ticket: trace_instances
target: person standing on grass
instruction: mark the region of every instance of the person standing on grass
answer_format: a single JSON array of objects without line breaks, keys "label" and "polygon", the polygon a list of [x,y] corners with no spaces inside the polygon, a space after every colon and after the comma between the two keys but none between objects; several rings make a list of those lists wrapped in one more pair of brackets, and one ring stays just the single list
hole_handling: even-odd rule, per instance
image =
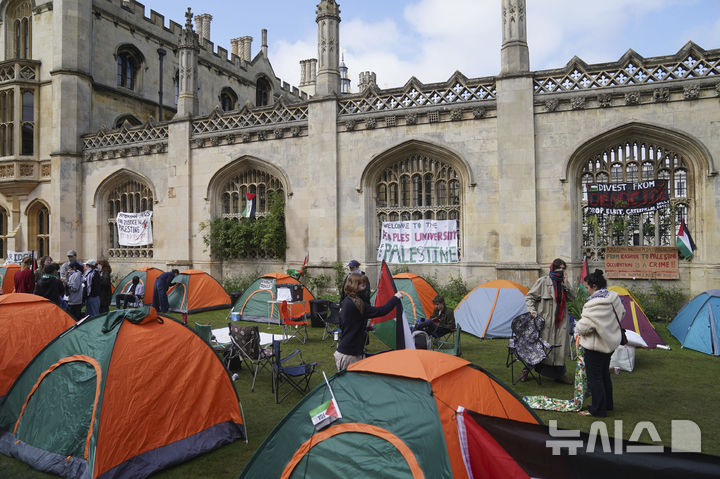
[{"label": "person standing on grass", "polygon": [[175,276],[179,274],[179,269],[172,269],[171,271],[163,273],[156,278],[153,290],[153,301],[152,306],[159,312],[167,312],[169,308],[168,297],[167,293],[171,283]]},{"label": "person standing on grass", "polygon": [[53,263],[44,266],[43,274],[37,282],[33,294],[44,297],[48,299],[62,308],[62,297],[65,293],[65,287],[64,285],[57,276],[59,266]]},{"label": "person standing on grass", "polygon": [[575,331],[584,350],[584,354],[588,385],[592,398],[592,404],[587,411],[580,411],[580,415],[590,415],[600,417],[606,417],[608,412],[614,409],[612,384],[609,367],[612,354],[621,343],[622,333],[620,325],[626,311],[618,294],[607,289],[607,282],[601,270],[597,269],[583,279],[589,298],[583,307],[581,319],[575,324]]},{"label": "person standing on grass", "polygon": [[[567,266],[564,260],[557,258],[551,264],[549,274],[538,279],[526,295],[526,305],[533,318],[540,316],[545,320],[541,336],[547,343],[559,346],[552,348],[544,361],[535,368],[539,373],[556,381],[566,384],[573,384],[572,380],[565,375],[566,371],[565,361],[568,356],[569,340],[569,322],[567,304],[575,298],[575,293],[566,281],[565,273]],[[530,371],[524,367],[520,377],[520,381],[525,381]]]},{"label": "person standing on grass", "polygon": [[107,260],[103,259],[98,261],[99,277],[99,313],[102,314],[109,311],[112,295],[112,280],[111,276],[112,270]]},{"label": "person standing on grass", "polygon": [[35,276],[32,267],[33,260],[29,255],[22,259],[21,270],[16,273],[14,277],[15,293],[27,293],[32,294],[35,287]]},{"label": "person standing on grass", "polygon": [[366,286],[365,274],[351,273],[345,281],[345,297],[341,303],[340,324],[342,335],[334,356],[338,371],[345,369],[350,365],[361,360],[363,357],[368,328],[368,319],[375,317],[384,316],[400,303],[402,292],[397,292],[385,305],[378,307],[373,307],[362,298],[362,293]]},{"label": "person standing on grass", "polygon": [[67,301],[68,305],[68,313],[78,322],[81,318],[83,298],[83,265],[76,261],[71,261],[68,267],[68,275],[66,285],[66,292],[68,297]]}]

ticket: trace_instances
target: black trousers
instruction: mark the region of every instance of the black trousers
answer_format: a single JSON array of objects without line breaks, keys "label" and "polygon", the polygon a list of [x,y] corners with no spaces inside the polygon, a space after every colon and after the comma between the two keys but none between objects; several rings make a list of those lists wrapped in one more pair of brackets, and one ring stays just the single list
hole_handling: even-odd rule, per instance
[{"label": "black trousers", "polygon": [[609,368],[611,354],[585,349],[585,364],[587,375],[588,386],[592,397],[592,406],[589,407],[589,412],[594,416],[604,417],[607,416],[607,412],[613,410],[614,406],[613,401],[613,394],[611,378]]}]

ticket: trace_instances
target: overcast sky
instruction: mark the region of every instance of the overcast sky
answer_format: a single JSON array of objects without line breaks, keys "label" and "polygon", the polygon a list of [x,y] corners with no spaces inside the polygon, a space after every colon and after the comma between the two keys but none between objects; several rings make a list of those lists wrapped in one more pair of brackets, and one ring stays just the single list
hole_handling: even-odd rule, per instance
[{"label": "overcast sky", "polygon": [[[499,72],[500,26],[500,0],[339,0],[341,12],[340,41],[354,92],[360,71],[375,71],[380,88],[402,86],[412,75],[426,83],[446,81],[456,69],[468,77],[492,76]],[[720,48],[720,0],[527,0],[527,23],[531,70],[562,67],[575,55],[589,63],[616,61],[630,48],[646,57],[673,54],[691,39],[706,50]],[[184,12],[189,5],[195,14],[208,13],[212,15],[210,40],[230,51],[230,39],[246,35],[253,36],[252,55],[256,55],[260,48],[262,27],[268,29],[269,57],[277,76],[297,87],[300,77],[299,59],[317,58],[315,11],[318,0],[145,0],[146,17],[152,9],[165,16],[166,26],[170,19],[180,24],[185,24]]]}]

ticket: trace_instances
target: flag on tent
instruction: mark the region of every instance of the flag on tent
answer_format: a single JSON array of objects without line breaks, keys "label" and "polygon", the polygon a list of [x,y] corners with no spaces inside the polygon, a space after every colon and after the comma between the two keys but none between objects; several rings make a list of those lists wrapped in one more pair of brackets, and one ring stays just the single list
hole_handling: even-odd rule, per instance
[{"label": "flag on tent", "polygon": [[245,208],[242,213],[242,217],[249,218],[255,218],[256,204],[256,193],[246,193],[246,204]]},{"label": "flag on tent", "polygon": [[583,261],[580,278],[579,284],[583,291],[585,291],[585,287],[584,283],[585,277],[589,276],[588,275],[588,271],[587,258],[588,257],[584,256]]},{"label": "flag on tent", "polygon": [[319,431],[336,420],[342,417],[334,394],[325,374],[324,370],[323,373],[324,379],[330,393],[331,397],[329,400],[308,412],[316,431]]},{"label": "flag on tent", "polygon": [[[401,303],[394,310],[384,316],[370,319],[370,323],[376,326],[376,334],[380,340],[389,346],[398,349],[410,348],[414,349],[414,344],[406,318]],[[375,306],[381,306],[387,303],[390,299],[397,291],[394,281],[386,262],[383,259],[375,299]],[[393,319],[395,324],[390,324]]]},{"label": "flag on tent", "polygon": [[680,254],[684,259],[688,259],[692,257],[693,253],[696,249],[696,246],[688,228],[683,219],[680,226],[679,230],[677,234],[676,244],[678,248]]}]

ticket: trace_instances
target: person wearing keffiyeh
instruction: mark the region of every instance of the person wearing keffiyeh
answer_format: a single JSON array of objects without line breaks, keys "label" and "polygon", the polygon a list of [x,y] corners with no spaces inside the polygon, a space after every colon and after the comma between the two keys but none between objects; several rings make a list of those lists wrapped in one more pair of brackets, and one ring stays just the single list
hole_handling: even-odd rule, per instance
[{"label": "person wearing keffiyeh", "polygon": [[[540,315],[545,321],[541,337],[550,344],[558,346],[552,348],[546,359],[535,368],[544,376],[566,384],[572,384],[571,380],[565,376],[565,361],[568,356],[569,338],[569,323],[567,305],[575,296],[574,291],[567,283],[565,274],[567,265],[564,260],[557,258],[551,264],[549,274],[538,279],[526,295],[526,303],[528,311],[535,317]],[[527,376],[527,372],[523,371],[520,377]]]}]

